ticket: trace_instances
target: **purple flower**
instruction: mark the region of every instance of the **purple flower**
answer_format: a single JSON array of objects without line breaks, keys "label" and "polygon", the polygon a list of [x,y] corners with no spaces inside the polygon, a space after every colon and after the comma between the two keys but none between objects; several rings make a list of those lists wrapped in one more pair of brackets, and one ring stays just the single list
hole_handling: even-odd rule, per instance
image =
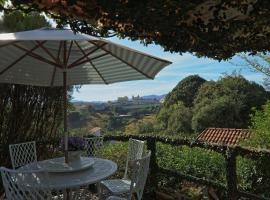
[{"label": "purple flower", "polygon": [[[73,137],[68,137],[68,151],[73,151],[84,150],[85,146],[85,141],[84,139],[80,137],[72,136]],[[63,148],[64,150],[65,142],[65,138],[61,138],[60,143],[61,148]]]}]

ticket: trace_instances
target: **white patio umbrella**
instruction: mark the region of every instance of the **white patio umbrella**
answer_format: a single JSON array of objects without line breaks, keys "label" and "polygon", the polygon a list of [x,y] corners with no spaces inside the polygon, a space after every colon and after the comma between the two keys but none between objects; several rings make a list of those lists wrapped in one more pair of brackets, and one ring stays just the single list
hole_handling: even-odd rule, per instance
[{"label": "white patio umbrella", "polygon": [[[39,29],[37,30],[0,34],[0,82],[5,83],[21,84],[37,86],[63,86],[64,97],[67,97],[67,86],[70,85],[95,84],[110,84],[124,81],[148,79],[154,79],[155,75],[166,66],[172,63],[170,62],[114,43],[110,41],[83,34],[74,34],[71,30],[55,29]],[[64,117],[65,147],[65,159],[68,163],[68,153],[67,108],[67,98],[63,101]]]}]

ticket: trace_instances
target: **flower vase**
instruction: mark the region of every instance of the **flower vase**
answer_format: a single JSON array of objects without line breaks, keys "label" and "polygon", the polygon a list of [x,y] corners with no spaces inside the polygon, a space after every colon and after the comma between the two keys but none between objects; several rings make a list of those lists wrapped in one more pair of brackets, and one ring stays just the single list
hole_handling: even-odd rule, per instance
[{"label": "flower vase", "polygon": [[81,153],[81,151],[68,151],[68,158],[69,162],[72,162],[80,159]]}]

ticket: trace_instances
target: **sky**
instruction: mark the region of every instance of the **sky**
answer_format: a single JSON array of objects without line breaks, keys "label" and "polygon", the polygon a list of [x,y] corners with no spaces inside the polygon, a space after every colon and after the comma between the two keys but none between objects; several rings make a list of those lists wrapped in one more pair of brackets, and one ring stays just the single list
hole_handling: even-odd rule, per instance
[{"label": "sky", "polygon": [[109,85],[85,85],[80,88],[78,92],[74,92],[73,96],[73,100],[78,101],[102,101],[115,100],[121,96],[128,96],[128,97],[140,95],[140,96],[151,95],[159,95],[166,94],[172,90],[177,84],[180,81],[187,76],[197,74],[207,80],[217,80],[225,74],[230,74],[236,71],[249,80],[262,84],[263,76],[262,74],[253,71],[246,66],[242,66],[243,62],[239,57],[235,56],[230,60],[221,62],[207,58],[200,58],[188,53],[182,55],[175,53],[164,52],[164,51],[160,46],[154,45],[145,46],[138,42],[134,42],[126,39],[110,38],[111,41],[148,53],[173,62],[173,63],[165,68],[158,74],[154,80],[144,80],[116,83]]}]

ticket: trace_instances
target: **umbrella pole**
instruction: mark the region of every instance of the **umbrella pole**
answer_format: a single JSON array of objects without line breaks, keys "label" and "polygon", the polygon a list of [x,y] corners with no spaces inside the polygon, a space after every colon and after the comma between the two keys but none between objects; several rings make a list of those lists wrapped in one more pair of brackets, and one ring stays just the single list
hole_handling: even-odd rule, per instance
[{"label": "umbrella pole", "polygon": [[64,118],[64,132],[65,148],[64,152],[65,154],[65,163],[68,163],[68,139],[67,122],[67,97],[68,99],[67,94],[67,72],[64,71],[63,74],[63,96],[64,100],[63,102]]}]

